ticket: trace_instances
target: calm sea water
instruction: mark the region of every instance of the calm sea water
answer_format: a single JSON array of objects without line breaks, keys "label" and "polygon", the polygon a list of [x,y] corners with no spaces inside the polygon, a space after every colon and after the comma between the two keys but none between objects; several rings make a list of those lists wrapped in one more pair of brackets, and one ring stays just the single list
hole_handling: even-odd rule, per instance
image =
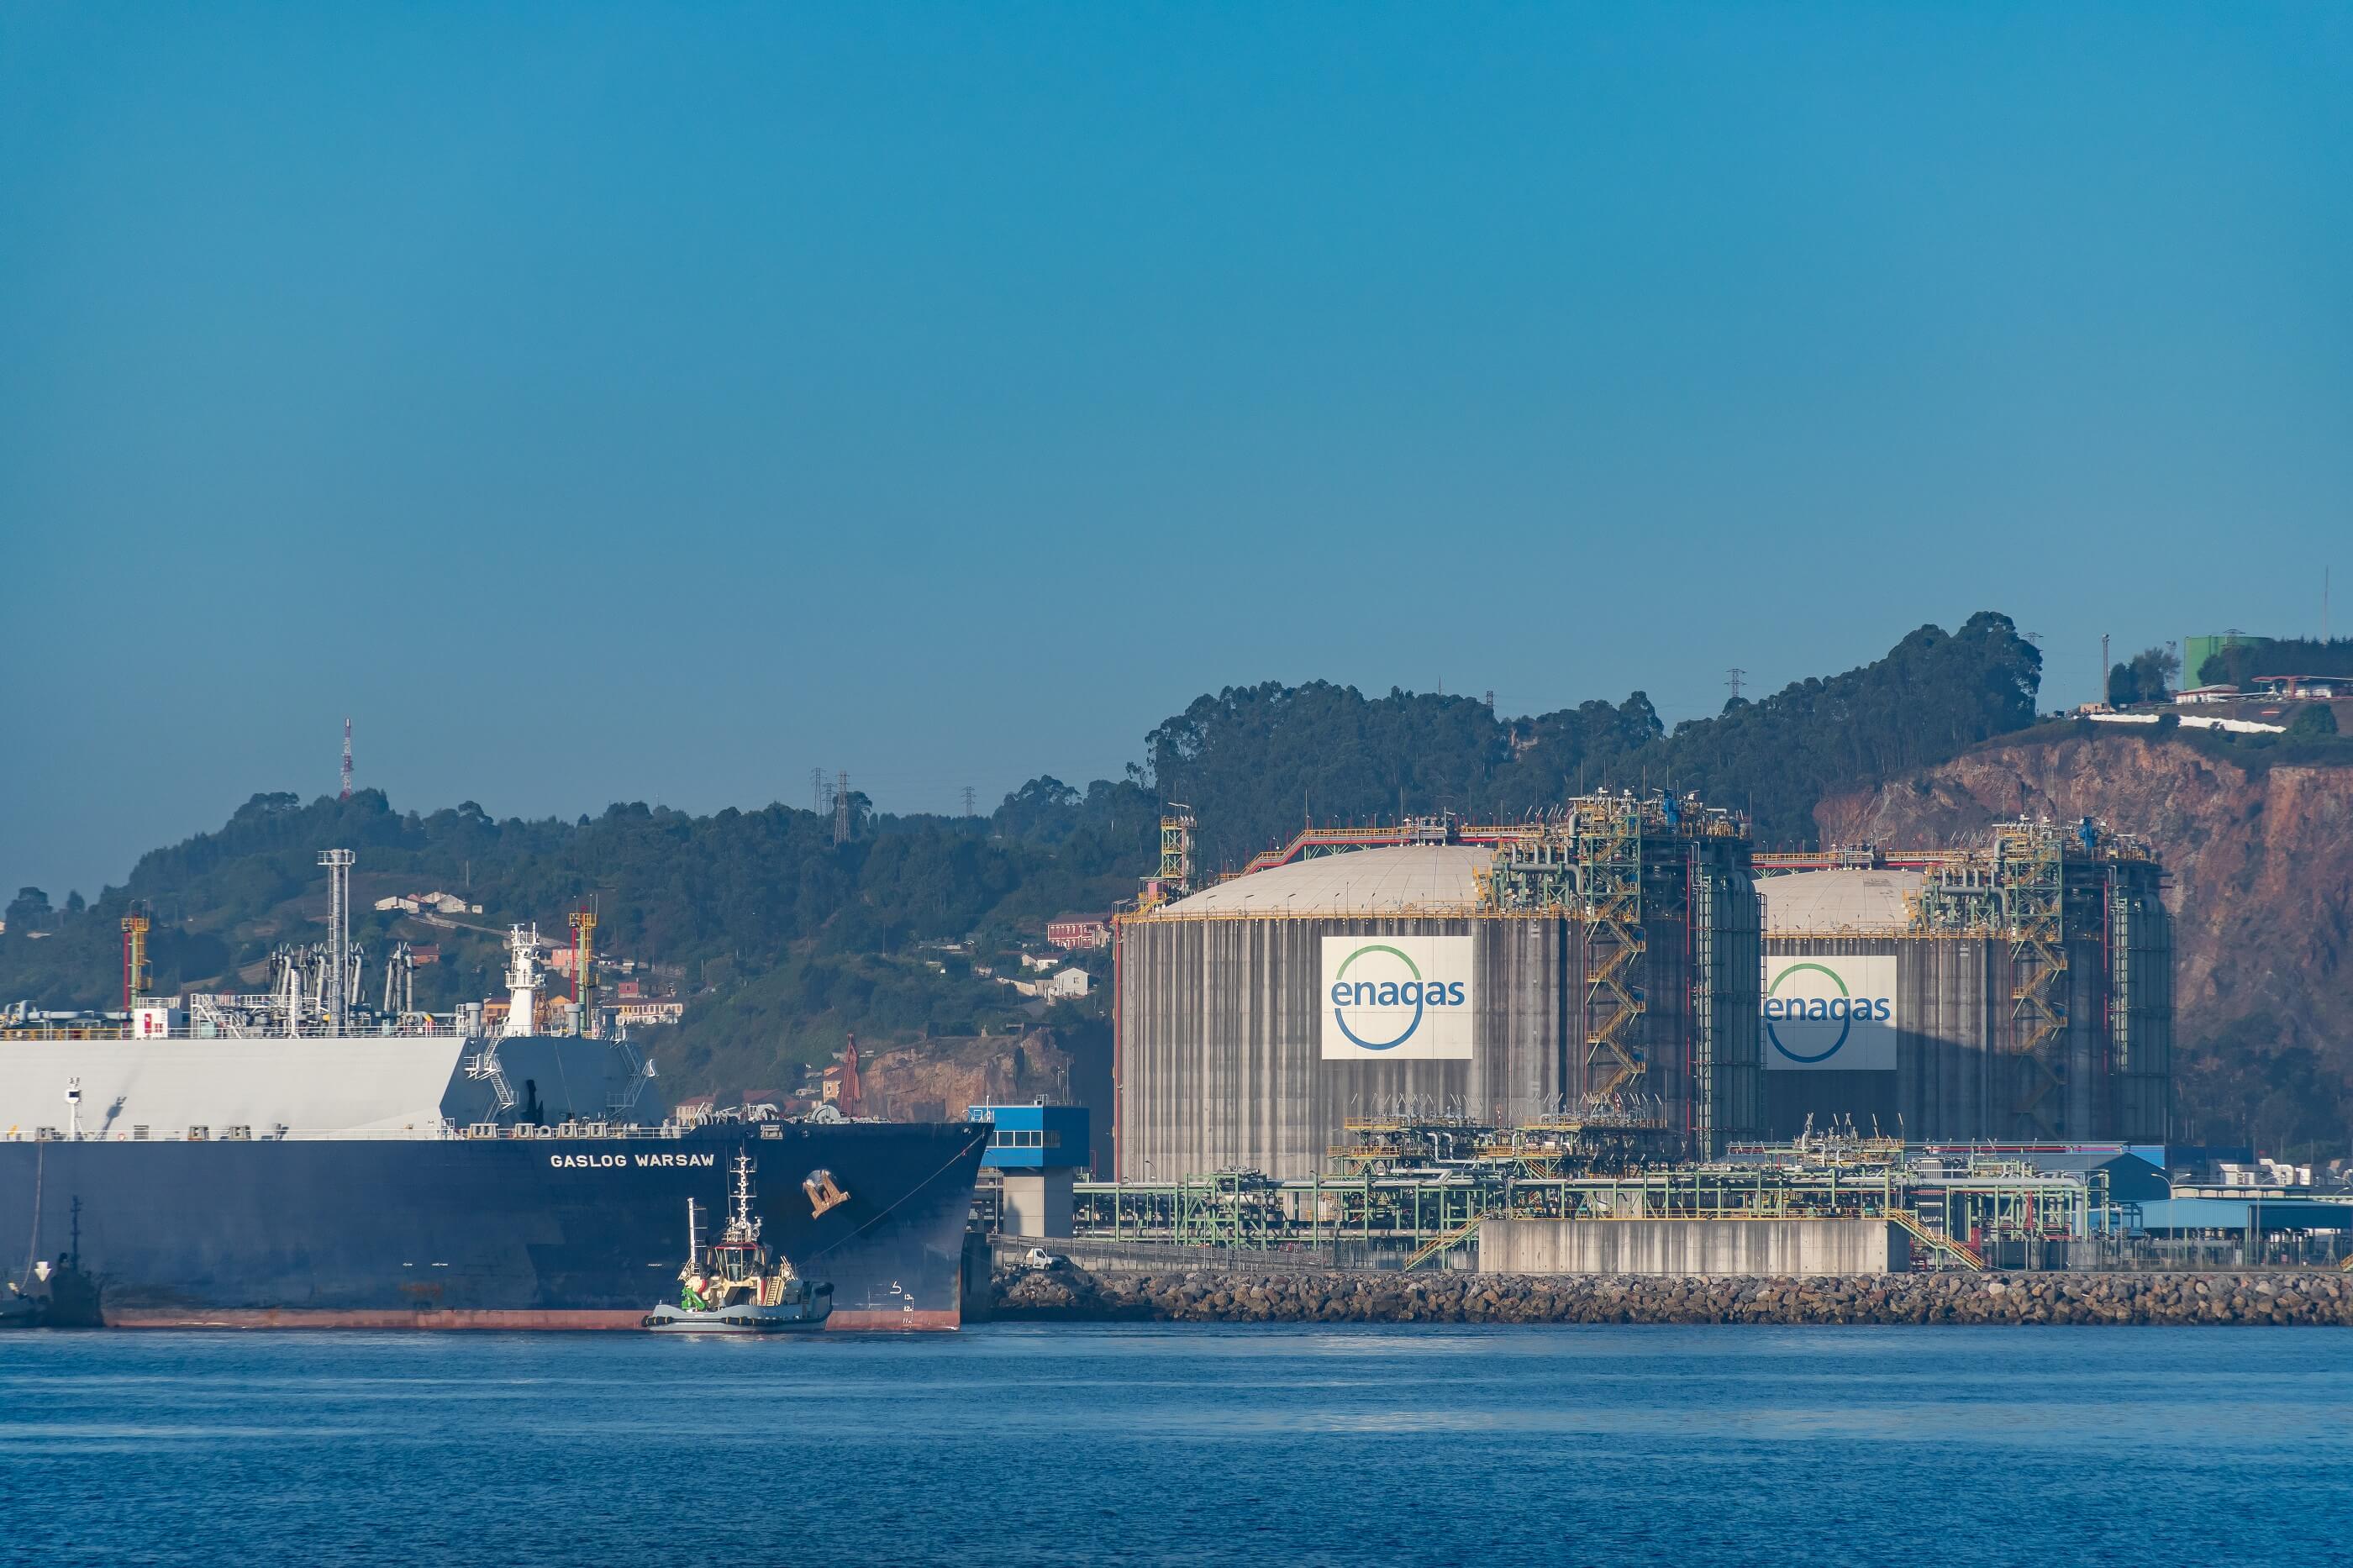
[{"label": "calm sea water", "polygon": [[2069,1563],[2342,1563],[2353,1488],[2353,1335],[2330,1331],[1644,1328],[987,1328],[945,1336],[744,1343],[614,1335],[32,1333],[0,1337],[0,1561],[56,1563],[742,1563],[1467,1562],[1503,1551],[1533,1562]]}]

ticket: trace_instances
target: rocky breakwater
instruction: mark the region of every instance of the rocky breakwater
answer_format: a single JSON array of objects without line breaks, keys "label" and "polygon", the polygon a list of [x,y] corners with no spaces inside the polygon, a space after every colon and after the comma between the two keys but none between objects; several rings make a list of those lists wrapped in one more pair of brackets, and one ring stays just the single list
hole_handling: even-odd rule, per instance
[{"label": "rocky breakwater", "polygon": [[1522,1276],[1458,1273],[1409,1276],[1395,1273],[1254,1274],[1244,1272],[1096,1275],[1064,1263],[1050,1268],[999,1273],[994,1281],[992,1316],[1011,1321],[1209,1322],[1805,1324],[1959,1323],[2330,1325],[2353,1323],[2353,1279],[2332,1273],[2211,1274],[1989,1274],[1947,1272],[1852,1278],[1776,1279]]}]

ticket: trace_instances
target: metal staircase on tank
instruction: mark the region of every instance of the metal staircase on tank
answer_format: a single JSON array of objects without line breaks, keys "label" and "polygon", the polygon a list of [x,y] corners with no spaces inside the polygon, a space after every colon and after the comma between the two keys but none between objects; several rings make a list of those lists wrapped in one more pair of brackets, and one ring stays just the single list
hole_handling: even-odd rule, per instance
[{"label": "metal staircase on tank", "polygon": [[1600,808],[1580,820],[1579,860],[1585,879],[1587,1048],[1583,1089],[1588,1095],[1609,1097],[1629,1089],[1646,1071],[1634,1026],[1646,1010],[1642,989],[1632,983],[1632,972],[1646,948],[1641,919],[1642,837],[1638,809],[1634,801],[1604,798],[1593,804]]},{"label": "metal staircase on tank", "polygon": [[2065,991],[2068,960],[2064,945],[2064,853],[2062,837],[2047,825],[2022,825],[2000,834],[1997,841],[1997,872],[2012,963],[2026,969],[2026,976],[2011,991],[2017,1053],[2031,1064],[2035,1076],[2014,1114],[2032,1120],[2043,1136],[2060,1136],[2067,1115],[2066,1039],[2069,1018]]}]

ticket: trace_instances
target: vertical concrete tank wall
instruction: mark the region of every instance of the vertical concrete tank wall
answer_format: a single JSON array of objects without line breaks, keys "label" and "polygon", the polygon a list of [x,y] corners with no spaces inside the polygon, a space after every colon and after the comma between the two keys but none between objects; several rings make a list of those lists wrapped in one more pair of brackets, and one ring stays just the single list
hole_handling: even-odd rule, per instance
[{"label": "vertical concrete tank wall", "polygon": [[2109,924],[2106,1035],[2114,1123],[2119,1139],[2159,1143],[2171,1140],[2174,952],[2172,917],[2162,902],[2158,877],[2153,874],[2116,879],[2108,889]]},{"label": "vertical concrete tank wall", "polygon": [[[1125,923],[1121,932],[1118,1165],[1123,1180],[1164,1180],[1241,1166],[1283,1178],[1318,1173],[1347,1119],[1369,1117],[1405,1103],[1427,1115],[1457,1114],[1501,1121],[1557,1104],[1565,1087],[1567,998],[1580,978],[1577,953],[1559,918],[1504,921],[1473,917],[1397,919],[1244,915],[1227,918],[1170,918]],[[1470,1060],[1327,1061],[1321,1059],[1318,1005],[1324,938],[1387,936],[1470,936],[1479,981]]]},{"label": "vertical concrete tank wall", "polygon": [[[1327,856],[1240,878],[1119,924],[1116,1140],[1120,1179],[1166,1181],[1240,1167],[1293,1179],[1322,1172],[1348,1120],[1407,1111],[1507,1124],[1606,1093],[1641,1098],[1696,1151],[1756,1133],[1760,1110],[1756,992],[1761,923],[1744,838],[1667,838],[1642,848],[1640,919],[1602,933],[1577,907],[1498,910],[1482,880],[1491,875],[1492,851],[1462,845],[1401,846]],[[1323,1057],[1322,942],[1384,935],[1469,937],[1478,982],[1469,1060],[1326,1059]],[[1602,983],[1589,973],[1630,931],[1641,947]],[[1609,1027],[1618,993],[1640,999],[1640,1016]],[[1594,1041],[1606,1032],[1640,1067],[1629,1079],[1616,1053]]]},{"label": "vertical concrete tank wall", "polygon": [[[2153,860],[2072,864],[2059,936],[2050,948],[2063,956],[2064,973],[2042,980],[2042,952],[2007,929],[1934,930],[1921,917],[1927,875],[1904,870],[1819,870],[1764,879],[1767,960],[1885,958],[1895,966],[1896,1051],[1893,1070],[1795,1069],[1786,1064],[1766,1070],[1762,1125],[1767,1138],[1794,1137],[1810,1117],[1818,1128],[1833,1120],[1920,1142],[2165,1141],[2170,1130],[2171,920],[2161,900]],[[2048,1028],[2031,998],[2040,989],[2064,1020]]]},{"label": "vertical concrete tank wall", "polygon": [[[1765,939],[1767,956],[1832,962],[1841,958],[1882,957],[1894,962],[1896,978],[1897,1052],[1894,1070],[1767,1069],[1763,1126],[1768,1138],[1794,1138],[1810,1117],[1817,1128],[1851,1120],[1860,1130],[1924,1141],[2012,1140],[2026,1136],[2016,1110],[2031,1092],[2031,1065],[2004,1048],[2012,1009],[2013,967],[2000,945],[1981,937],[1877,937],[1786,934],[1776,930]],[[1773,879],[1765,879],[1768,909],[1773,901]]]}]

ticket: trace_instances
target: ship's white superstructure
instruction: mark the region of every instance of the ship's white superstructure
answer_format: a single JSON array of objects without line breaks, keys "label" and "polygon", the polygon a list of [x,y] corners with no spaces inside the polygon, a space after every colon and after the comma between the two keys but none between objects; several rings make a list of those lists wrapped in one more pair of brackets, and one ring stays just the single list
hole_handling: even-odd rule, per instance
[{"label": "ship's white superstructure", "polygon": [[621,1031],[607,1038],[537,1032],[541,980],[536,925],[510,928],[509,1015],[495,1030],[485,1028],[482,1004],[465,1004],[454,1016],[414,1010],[414,957],[406,944],[396,945],[385,972],[382,1009],[371,1014],[361,998],[365,957],[349,937],[350,850],[329,850],[319,858],[330,874],[329,937],[322,943],[280,945],[272,954],[269,989],[253,994],[160,997],[139,994],[129,981],[122,1023],[34,1025],[0,1040],[0,1141],[52,1137],[133,1141],[339,1136],[431,1138],[485,1122],[631,1121],[661,1115],[644,1091],[655,1073]]},{"label": "ship's white superstructure", "polygon": [[438,1136],[444,1131],[444,1102],[466,1042],[453,1033],[433,1037],[364,1037],[288,1038],[15,1039],[0,1043],[0,1138],[36,1136],[43,1127],[66,1131],[60,1094],[69,1080],[79,1079],[79,1130],[85,1138],[269,1137],[322,1133]]},{"label": "ship's white superstructure", "polygon": [[510,1006],[502,1032],[506,1037],[527,1036],[533,1032],[538,990],[537,963],[538,936],[535,925],[512,925],[509,937],[510,963],[507,982],[510,992]]}]

